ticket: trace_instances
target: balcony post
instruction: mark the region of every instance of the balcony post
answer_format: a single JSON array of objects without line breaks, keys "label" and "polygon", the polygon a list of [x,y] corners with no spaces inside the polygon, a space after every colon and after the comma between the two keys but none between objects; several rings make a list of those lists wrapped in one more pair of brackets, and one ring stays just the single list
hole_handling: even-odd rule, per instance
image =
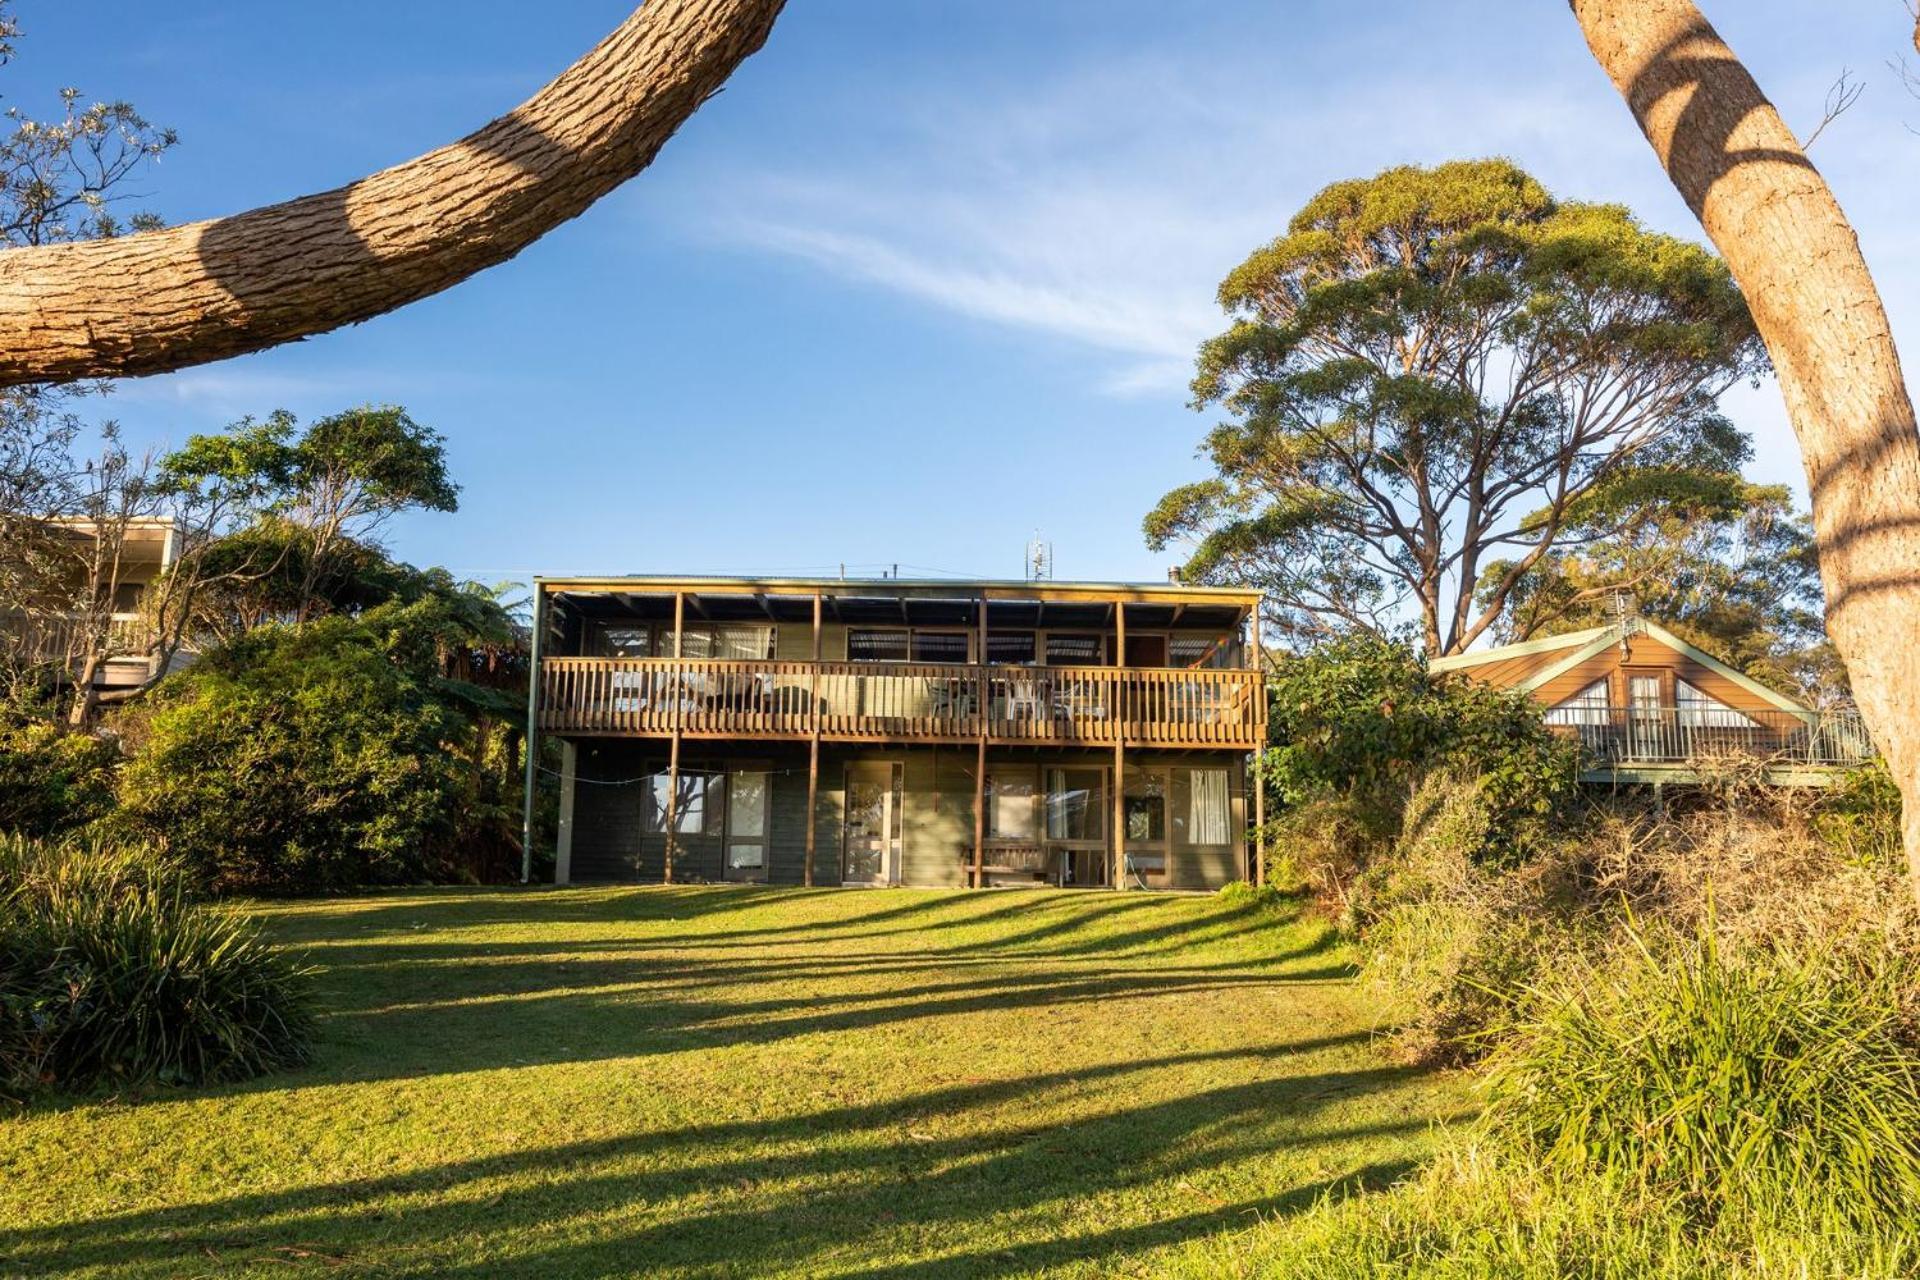
[{"label": "balcony post", "polygon": [[530,882],[534,829],[534,808],[537,776],[539,715],[541,698],[543,632],[545,628],[545,592],[537,577],[534,583],[529,659],[527,716],[523,739],[524,762],[521,884]]},{"label": "balcony post", "polygon": [[557,825],[554,884],[563,885],[571,883],[571,858],[578,765],[578,752],[575,742],[563,740],[558,821]]},{"label": "balcony post", "polygon": [[674,631],[672,655],[676,662],[673,678],[674,692],[669,762],[669,784],[663,845],[663,882],[672,885],[677,845],[677,823],[679,763],[683,709],[686,692],[683,672],[678,663],[683,653],[684,609],[685,591],[675,591],[674,596]]},{"label": "balcony post", "polygon": [[669,770],[669,786],[665,817],[664,848],[664,883],[672,885],[676,847],[678,783],[681,737],[677,727],[670,740]]},{"label": "balcony post", "polygon": [[984,887],[984,841],[986,833],[986,775],[992,691],[988,658],[987,598],[983,593],[977,603],[977,650],[974,674],[977,683],[976,708],[978,739],[975,777],[974,834],[971,874],[972,888]]},{"label": "balcony post", "polygon": [[1110,887],[1116,891],[1125,889],[1126,847],[1124,788],[1126,722],[1126,634],[1124,601],[1115,601],[1116,652],[1114,659],[1115,672],[1112,703],[1112,711],[1115,733],[1111,807],[1113,832]]},{"label": "balcony post", "polygon": [[803,885],[813,887],[816,845],[817,803],[821,720],[818,694],[820,667],[822,659],[822,594],[818,590],[813,594],[812,609],[811,664],[809,678],[809,703],[810,735]]},{"label": "balcony post", "polygon": [[974,817],[974,832],[971,873],[971,887],[978,889],[984,886],[984,843],[986,827],[986,793],[987,739],[983,733],[978,742],[975,776]]},{"label": "balcony post", "polygon": [[[1254,884],[1266,884],[1266,870],[1264,785],[1261,770],[1265,745],[1263,739],[1255,749],[1251,779],[1253,787],[1254,841],[1255,853]],[[1256,702],[1254,709],[1256,725],[1262,721],[1261,710],[1265,705],[1264,660],[1260,629],[1260,605],[1257,601],[1250,611],[1249,628],[1254,670],[1260,674],[1253,691]]]}]

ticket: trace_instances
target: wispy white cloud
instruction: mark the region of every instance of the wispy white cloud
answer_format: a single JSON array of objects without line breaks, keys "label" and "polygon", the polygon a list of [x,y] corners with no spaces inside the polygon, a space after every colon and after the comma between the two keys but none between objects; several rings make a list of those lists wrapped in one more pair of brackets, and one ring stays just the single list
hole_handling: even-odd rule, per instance
[{"label": "wispy white cloud", "polygon": [[283,367],[290,354],[283,351],[244,357],[232,362],[113,383],[107,406],[110,413],[115,403],[188,413],[210,420],[262,415],[283,407],[302,414],[325,412],[371,401],[404,403],[423,395],[441,393],[503,376],[492,370],[453,370],[430,364],[380,368],[355,365],[323,365],[317,369],[291,369]]},{"label": "wispy white cloud", "polygon": [[214,366],[147,378],[121,381],[113,385],[113,399],[124,402],[192,406],[224,413],[263,413],[286,404],[353,393],[353,373],[346,371],[309,375],[262,370],[230,369]]},{"label": "wispy white cloud", "polygon": [[[827,163],[798,168],[777,158],[739,156],[709,170],[682,211],[683,229],[702,240],[795,259],[861,285],[882,288],[956,315],[1060,338],[1092,355],[1092,384],[1113,395],[1180,396],[1198,344],[1224,323],[1213,300],[1218,281],[1246,253],[1283,230],[1288,215],[1325,182],[1398,162],[1490,153],[1522,154],[1533,164],[1577,173],[1594,162],[1595,146],[1563,88],[1504,84],[1465,92],[1414,75],[1363,94],[1331,95],[1315,83],[1238,74],[1206,60],[1151,53],[1070,70],[1015,95],[917,84],[876,89],[872,115],[887,125]],[[1645,146],[1628,133],[1613,148],[1625,155]],[[1216,92],[1222,78],[1235,78],[1233,94]]]},{"label": "wispy white cloud", "polygon": [[1169,369],[1178,377],[1185,368],[1197,336],[1212,322],[1206,308],[1154,299],[1129,289],[1109,272],[1105,279],[1090,279],[1070,272],[1032,273],[1003,262],[968,262],[960,255],[944,260],[869,235],[847,233],[814,226],[743,220],[731,230],[740,243],[799,258],[852,279],[878,285],[972,318],[1051,333],[1139,360],[1114,383],[1120,389],[1161,382]]}]

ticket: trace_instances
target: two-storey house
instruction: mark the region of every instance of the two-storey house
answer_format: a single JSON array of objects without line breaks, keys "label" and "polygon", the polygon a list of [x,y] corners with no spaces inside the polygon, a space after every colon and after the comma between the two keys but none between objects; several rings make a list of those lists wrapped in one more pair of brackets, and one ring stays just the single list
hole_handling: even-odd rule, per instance
[{"label": "two-storey house", "polygon": [[1249,875],[1247,765],[1266,728],[1254,591],[1174,585],[991,581],[619,577],[537,579],[531,724],[562,743],[556,880],[749,881],[790,884],[971,886],[1033,884],[1209,889]]}]

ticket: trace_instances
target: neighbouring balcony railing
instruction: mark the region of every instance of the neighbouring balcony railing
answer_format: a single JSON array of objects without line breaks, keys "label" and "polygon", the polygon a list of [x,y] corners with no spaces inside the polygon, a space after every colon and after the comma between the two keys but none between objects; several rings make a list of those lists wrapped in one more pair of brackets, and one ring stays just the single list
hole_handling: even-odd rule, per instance
[{"label": "neighbouring balcony railing", "polygon": [[[39,663],[62,663],[84,659],[87,631],[95,624],[85,619],[58,616],[38,617],[14,614],[0,616],[0,634],[28,661]],[[114,613],[107,624],[105,654],[109,657],[145,656],[154,640],[154,631],[144,617],[137,613]]]},{"label": "neighbouring balcony railing", "polygon": [[1261,674],[1251,671],[1205,669],[988,667],[940,664],[585,658],[552,658],[540,663],[540,726],[549,731],[585,733],[806,738],[815,730],[831,740],[972,739],[984,734],[997,742],[1256,747],[1265,731]]},{"label": "neighbouring balcony railing", "polygon": [[1550,726],[1578,737],[1599,766],[1691,763],[1723,758],[1748,758],[1783,764],[1852,766],[1872,758],[1876,752],[1857,712],[1734,711],[1729,709],[1665,706],[1633,708],[1559,708],[1547,715]]}]

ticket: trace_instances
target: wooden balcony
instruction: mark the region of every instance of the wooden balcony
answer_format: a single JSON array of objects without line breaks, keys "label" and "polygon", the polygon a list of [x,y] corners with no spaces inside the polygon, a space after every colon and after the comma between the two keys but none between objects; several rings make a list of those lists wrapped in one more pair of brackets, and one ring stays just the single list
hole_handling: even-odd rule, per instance
[{"label": "wooden balcony", "polygon": [[1265,736],[1265,707],[1260,673],[1242,670],[1085,667],[1016,667],[933,664],[586,658],[543,659],[540,669],[539,726],[542,731],[578,736],[640,736],[808,740],[816,730],[825,741],[974,742],[983,737],[995,744],[1255,749]]},{"label": "wooden balcony", "polygon": [[1560,708],[1547,717],[1555,731],[1577,736],[1587,749],[1592,767],[1604,771],[1630,770],[1639,766],[1699,766],[1715,762],[1757,761],[1771,767],[1839,769],[1859,765],[1874,757],[1874,747],[1857,712],[1798,713],[1782,710],[1730,710],[1690,707],[1653,706],[1636,708],[1602,707]]},{"label": "wooden balcony", "polygon": [[[82,668],[89,646],[93,643],[99,621],[68,616],[29,616],[17,613],[0,614],[0,652],[11,661],[60,668],[71,678]],[[151,624],[139,613],[115,612],[105,623],[103,660],[95,671],[94,684],[99,687],[123,687],[142,684],[152,676],[156,659],[150,654],[157,638]]]}]

